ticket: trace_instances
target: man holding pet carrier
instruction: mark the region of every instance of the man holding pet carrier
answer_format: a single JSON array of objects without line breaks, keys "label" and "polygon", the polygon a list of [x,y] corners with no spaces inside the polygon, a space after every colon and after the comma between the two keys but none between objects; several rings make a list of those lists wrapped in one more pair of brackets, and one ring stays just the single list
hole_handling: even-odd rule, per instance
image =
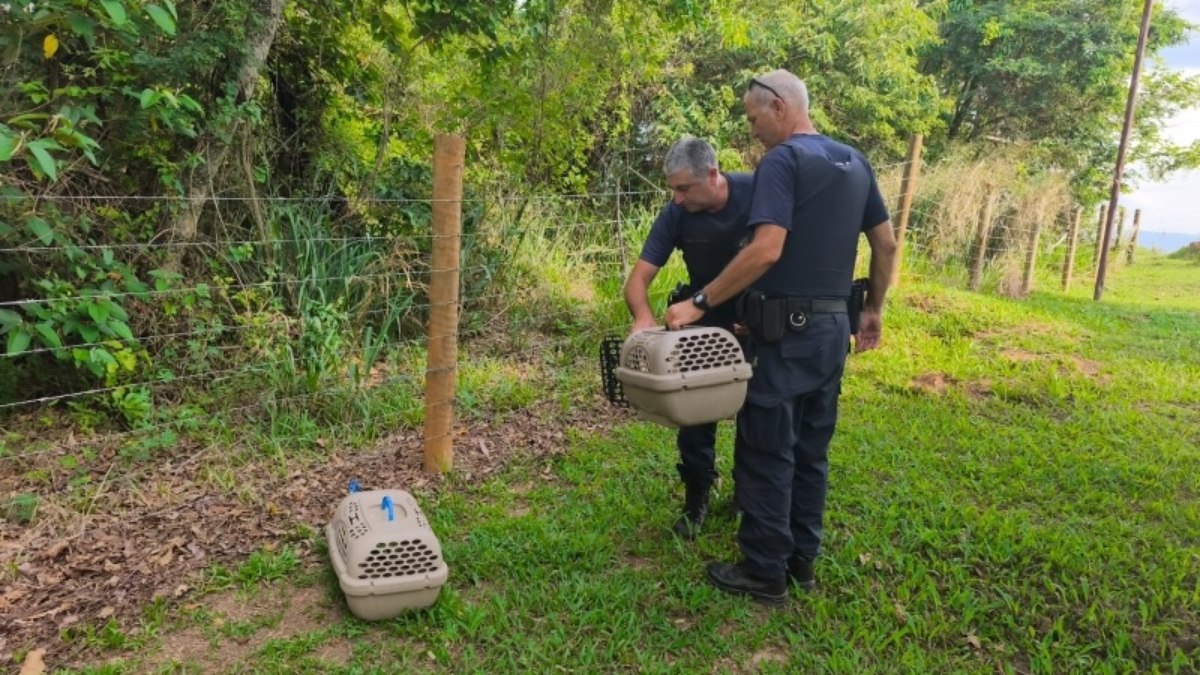
[{"label": "man holding pet carrier", "polygon": [[[715,151],[709,143],[698,138],[686,137],[673,144],[666,154],[664,165],[667,183],[672,192],[672,200],[662,208],[652,226],[639,258],[624,286],[624,295],[633,319],[632,332],[659,327],[649,303],[648,287],[676,249],[681,250],[689,278],[688,290],[677,288],[673,296],[690,298],[715,278],[737,253],[740,241],[745,237],[752,187],[752,175],[743,173],[723,173],[719,169]],[[677,468],[685,488],[685,504],[682,514],[672,530],[682,538],[693,539],[706,519],[710,492],[715,478],[715,444],[717,427],[715,423],[679,428],[677,439],[680,461]],[[713,303],[697,324],[732,329],[734,318],[734,302]]]},{"label": "man holding pet carrier", "polygon": [[739,418],[734,463],[737,503],[743,513],[737,538],[743,559],[736,563],[712,562],[707,567],[708,580],[723,591],[751,596],[764,604],[784,604],[790,584],[805,588],[815,587],[814,561],[820,549],[827,486],[828,450],[837,420],[838,395],[851,333],[851,300],[858,237],[865,234],[871,250],[870,276],[855,343],[858,352],[878,346],[882,331],[881,313],[895,259],[896,244],[889,217],[870,165],[858,150],[817,133],[810,119],[806,84],[787,70],[776,70],[751,79],[743,100],[751,134],[768,149],[756,171],[748,226],[753,229],[752,239],[718,277],[698,291],[696,298],[671,305],[665,319],[671,329],[702,321],[710,306],[738,297],[743,320],[751,334],[748,351],[755,368]]}]

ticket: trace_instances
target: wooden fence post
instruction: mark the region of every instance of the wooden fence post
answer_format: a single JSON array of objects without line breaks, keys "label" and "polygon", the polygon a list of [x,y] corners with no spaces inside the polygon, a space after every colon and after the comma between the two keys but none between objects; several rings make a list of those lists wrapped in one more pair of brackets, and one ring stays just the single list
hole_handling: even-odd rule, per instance
[{"label": "wooden fence post", "polygon": [[1098,271],[1099,267],[1099,263],[1103,246],[1104,238],[1104,230],[1106,222],[1107,210],[1107,204],[1102,204],[1100,208],[1095,250],[1095,257],[1094,262]]},{"label": "wooden fence post", "polygon": [[1079,231],[1082,219],[1083,211],[1083,207],[1078,207],[1075,212],[1069,226],[1068,243],[1066,258],[1063,265],[1062,282],[1062,288],[1064,292],[1069,291],[1072,280],[1074,261],[1076,253]]},{"label": "wooden fence post", "polygon": [[449,471],[453,465],[453,431],[459,313],[462,179],[466,144],[462,138],[449,135],[438,135],[435,139],[433,174],[434,179],[432,212],[433,220],[432,263],[430,282],[430,315],[428,329],[424,429],[424,467],[426,471],[442,473]]},{"label": "wooden fence post", "polygon": [[990,232],[993,211],[997,197],[998,189],[990,184],[986,190],[985,199],[980,213],[969,285],[971,290],[976,291],[980,288]]},{"label": "wooden fence post", "polygon": [[1027,253],[1021,291],[1023,297],[1029,294],[1033,287],[1034,276],[1042,223],[1045,211],[1045,204],[1040,204],[1037,208],[1035,216],[1031,226],[1027,247]]},{"label": "wooden fence post", "polygon": [[905,238],[909,222],[912,202],[917,186],[920,169],[921,155],[923,144],[923,135],[918,133],[911,136],[909,146],[905,172],[902,180],[899,213],[896,230],[896,239],[897,245],[896,258],[890,283],[893,287],[898,284],[902,265]]},{"label": "wooden fence post", "polygon": [[1120,250],[1121,244],[1123,237],[1125,224],[1127,215],[1126,207],[1122,206],[1118,208],[1118,218],[1116,235],[1112,243],[1111,251],[1116,252]]},{"label": "wooden fence post", "polygon": [[1126,261],[1128,265],[1133,265],[1135,260],[1135,256],[1140,228],[1141,210],[1137,209],[1134,213],[1132,233],[1127,252]]}]

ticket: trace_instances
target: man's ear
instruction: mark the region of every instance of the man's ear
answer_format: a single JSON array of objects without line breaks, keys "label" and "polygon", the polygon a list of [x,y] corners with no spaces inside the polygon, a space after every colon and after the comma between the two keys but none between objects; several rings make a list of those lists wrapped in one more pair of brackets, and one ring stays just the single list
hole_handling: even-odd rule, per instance
[{"label": "man's ear", "polygon": [[717,184],[720,174],[719,168],[714,167],[710,167],[707,171],[707,177],[710,184],[714,186]]}]

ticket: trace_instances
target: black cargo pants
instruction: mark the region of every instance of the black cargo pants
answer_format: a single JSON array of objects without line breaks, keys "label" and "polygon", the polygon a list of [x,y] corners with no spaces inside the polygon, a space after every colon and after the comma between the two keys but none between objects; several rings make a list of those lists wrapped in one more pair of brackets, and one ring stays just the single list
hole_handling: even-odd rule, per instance
[{"label": "black cargo pants", "polygon": [[[718,422],[679,428],[676,441],[680,459],[677,469],[684,484],[689,485],[702,492],[708,491],[717,475],[715,468],[715,448]],[[697,325],[719,327],[732,332],[733,313],[732,302],[718,308],[703,318]]]},{"label": "black cargo pants", "polygon": [[794,554],[810,558],[819,554],[826,497],[828,469],[828,447],[836,426],[840,388],[849,339],[849,321],[846,314],[813,314],[803,332],[786,331],[782,340],[771,344],[753,340],[749,354],[756,362],[743,410],[739,413],[735,446],[734,469],[737,502],[743,513],[737,539],[749,572],[765,578],[780,578],[785,572],[787,559]]}]

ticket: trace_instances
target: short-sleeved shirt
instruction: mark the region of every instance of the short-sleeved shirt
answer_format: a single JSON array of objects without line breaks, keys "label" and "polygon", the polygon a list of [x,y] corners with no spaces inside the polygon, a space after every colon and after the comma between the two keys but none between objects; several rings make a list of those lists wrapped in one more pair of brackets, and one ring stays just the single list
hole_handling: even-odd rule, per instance
[{"label": "short-sleeved shirt", "polygon": [[746,173],[723,173],[729,188],[728,199],[724,207],[715,213],[687,211],[672,201],[664,206],[653,223],[640,255],[641,259],[657,267],[665,266],[674,250],[681,249],[692,287],[699,289],[714,280],[737,253],[741,243],[748,233],[747,224],[753,187],[753,175]]},{"label": "short-sleeved shirt", "polygon": [[766,152],[754,175],[754,190],[748,226],[770,223],[788,230],[780,259],[751,287],[773,295],[838,298],[849,296],[853,277],[859,235],[888,220],[889,216],[872,169],[863,155],[856,149],[818,134],[797,134]]}]

